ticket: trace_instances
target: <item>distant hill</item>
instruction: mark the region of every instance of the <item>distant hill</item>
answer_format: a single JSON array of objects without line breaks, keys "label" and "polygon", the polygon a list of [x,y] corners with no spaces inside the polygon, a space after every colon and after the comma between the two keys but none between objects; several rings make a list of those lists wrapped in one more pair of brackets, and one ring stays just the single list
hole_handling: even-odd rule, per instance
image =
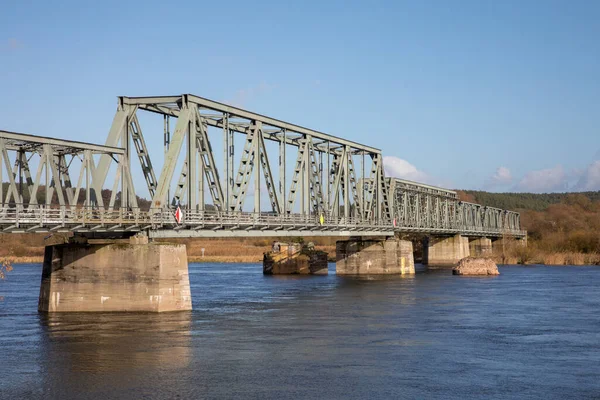
[{"label": "distant hill", "polygon": [[600,191],[592,192],[562,193],[544,193],[540,194],[530,193],[494,193],[482,191],[464,190],[457,190],[461,200],[477,203],[488,206],[512,210],[522,210],[543,211],[547,209],[550,205],[564,203],[568,203],[570,198],[582,196],[588,198],[591,202],[600,201]]},{"label": "distant hill", "polygon": [[542,262],[546,264],[565,264],[570,265],[595,264],[600,263],[600,192],[556,193],[535,194],[531,193],[492,193],[480,191],[457,191],[461,200],[478,203],[483,205],[519,211],[521,215],[522,227],[528,231],[528,249],[520,256],[521,262]]}]

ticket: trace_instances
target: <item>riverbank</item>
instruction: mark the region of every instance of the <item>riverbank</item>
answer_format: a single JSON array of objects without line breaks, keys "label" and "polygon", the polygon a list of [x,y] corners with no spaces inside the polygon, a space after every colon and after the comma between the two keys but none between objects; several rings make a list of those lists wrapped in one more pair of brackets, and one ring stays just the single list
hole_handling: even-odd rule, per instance
[{"label": "riverbank", "polygon": [[[274,238],[220,238],[216,239],[169,239],[163,241],[185,244],[187,248],[189,262],[252,263],[262,262],[263,254],[271,249]],[[507,240],[503,250],[501,246],[497,246],[492,257],[496,263],[513,265],[518,264],[529,265],[533,264],[554,265],[600,265],[600,253],[586,253],[559,251],[548,251],[543,249],[535,242],[530,242],[528,247],[522,247],[512,240]],[[1,236],[0,259],[6,260],[12,263],[43,263],[44,248],[47,245],[65,242],[65,237],[60,235],[49,236],[41,234],[5,234]],[[315,243],[316,250],[326,251],[329,255],[329,261],[335,262],[335,245],[337,238],[316,238],[306,237],[303,241]],[[416,259],[420,258],[418,245],[416,249]]]},{"label": "riverbank", "polygon": [[600,265],[600,253],[562,252],[551,252],[538,249],[534,245],[529,247],[510,249],[502,253],[495,253],[492,257],[496,263],[501,264],[541,265],[572,266],[595,265]]},{"label": "riverbank", "polygon": [[[491,257],[497,264],[506,265],[537,265],[560,266],[573,266],[600,265],[600,254],[567,253],[556,253],[538,254],[534,256],[530,256],[525,259],[521,256],[496,254]],[[233,253],[228,251],[220,254],[214,250],[209,254],[202,255],[200,252],[188,252],[188,261],[195,263],[255,263],[262,262],[263,257],[263,253],[268,251],[271,247],[254,247],[249,246],[244,248],[243,253]],[[37,255],[35,256],[0,256],[0,259],[10,262],[11,264],[28,263],[43,263],[43,255]],[[317,249],[328,252],[328,260],[335,263],[335,247],[327,246],[316,246]]]},{"label": "riverbank", "polygon": [[[262,262],[263,254],[271,250],[273,241],[278,239],[268,238],[229,238],[203,239],[166,239],[160,241],[165,242],[185,244],[187,248],[188,262],[254,263]],[[44,247],[48,245],[62,243],[66,240],[66,236],[56,235],[50,236],[39,234],[5,234],[0,237],[0,259],[15,263],[43,263]],[[303,241],[315,243],[315,249],[328,252],[330,261],[335,261],[335,238],[316,238],[306,237]]]}]

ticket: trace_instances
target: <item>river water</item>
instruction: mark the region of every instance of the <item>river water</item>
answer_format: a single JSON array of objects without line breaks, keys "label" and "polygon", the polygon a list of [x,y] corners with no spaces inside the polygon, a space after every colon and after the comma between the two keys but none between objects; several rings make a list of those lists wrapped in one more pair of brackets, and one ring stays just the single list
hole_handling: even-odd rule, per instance
[{"label": "river water", "polygon": [[456,277],[446,272],[420,273],[410,277],[347,278],[335,276],[332,264],[329,276],[263,276],[260,264],[190,264],[194,312],[162,314],[73,314],[41,315],[36,312],[41,270],[40,264],[17,265],[0,286],[0,398],[110,399],[231,398],[278,399],[290,398],[347,399],[384,399],[407,398],[433,399],[508,398],[530,399],[600,398],[600,267],[500,267],[500,277]]}]

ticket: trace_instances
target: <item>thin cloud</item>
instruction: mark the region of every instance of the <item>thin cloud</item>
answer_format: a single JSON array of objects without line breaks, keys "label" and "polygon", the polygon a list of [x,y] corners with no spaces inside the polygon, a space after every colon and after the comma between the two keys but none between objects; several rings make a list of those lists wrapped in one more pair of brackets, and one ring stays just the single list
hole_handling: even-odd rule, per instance
[{"label": "thin cloud", "polygon": [[596,191],[600,190],[600,160],[596,160],[590,164],[582,174],[578,182],[574,188],[578,191]]},{"label": "thin cloud", "polygon": [[568,187],[569,176],[561,165],[558,165],[552,168],[531,171],[525,174],[515,187],[517,191],[538,193],[547,192],[565,191]]},{"label": "thin cloud", "polygon": [[383,156],[383,162],[386,176],[399,178],[422,183],[444,187],[452,186],[448,182],[444,182],[419,169],[408,161],[394,156]]},{"label": "thin cloud", "polygon": [[513,178],[510,170],[505,167],[501,166],[496,169],[496,172],[488,178],[484,186],[487,188],[493,188],[499,186],[503,186],[512,183]]}]

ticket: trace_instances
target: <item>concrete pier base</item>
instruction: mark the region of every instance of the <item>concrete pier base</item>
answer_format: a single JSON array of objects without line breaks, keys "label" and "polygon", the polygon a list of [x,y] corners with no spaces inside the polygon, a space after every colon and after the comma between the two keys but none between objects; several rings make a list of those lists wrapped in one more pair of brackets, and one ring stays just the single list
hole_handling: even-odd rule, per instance
[{"label": "concrete pier base", "polygon": [[326,252],[314,250],[309,246],[303,246],[298,243],[280,243],[276,244],[276,249],[270,252],[264,254],[263,263],[263,273],[267,275],[286,275],[293,274],[328,275],[328,256]]},{"label": "concrete pier base", "polygon": [[393,239],[386,240],[358,240],[338,241],[336,244],[336,274],[343,275],[391,274],[415,274],[412,242],[403,240]]},{"label": "concrete pier base", "polygon": [[186,310],[192,310],[186,249],[185,245],[153,243],[137,239],[131,242],[106,244],[70,243],[46,247],[43,268],[38,308],[39,312],[102,312],[127,311],[160,312]]},{"label": "concrete pier base", "polygon": [[488,238],[483,237],[479,238],[473,239],[469,241],[469,249],[471,257],[483,257],[492,254],[492,240]]},{"label": "concrete pier base", "polygon": [[463,237],[459,235],[448,237],[429,237],[424,240],[424,252],[423,263],[427,265],[430,268],[450,268],[456,266],[460,260],[470,255],[469,242],[467,237]]}]

